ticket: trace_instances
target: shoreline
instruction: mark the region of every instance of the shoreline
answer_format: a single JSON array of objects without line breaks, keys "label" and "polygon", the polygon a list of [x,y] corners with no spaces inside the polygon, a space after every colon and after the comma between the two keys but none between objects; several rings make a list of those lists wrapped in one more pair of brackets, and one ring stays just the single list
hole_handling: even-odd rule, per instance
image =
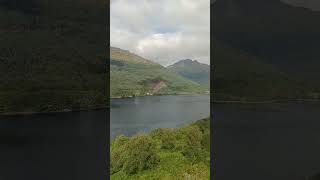
[{"label": "shoreline", "polygon": [[192,96],[207,95],[211,95],[209,94],[164,94],[162,95],[151,95],[139,96],[135,96],[119,97],[110,97],[110,99],[128,99],[138,97],[150,97],[165,96]]},{"label": "shoreline", "polygon": [[[35,111],[31,111],[15,112],[6,112],[0,113],[0,117],[3,116],[24,116],[35,115],[46,114],[63,113],[74,112],[78,112],[94,110],[99,110],[111,108],[111,105],[107,106],[100,106],[89,108],[83,108],[75,110],[69,109],[60,110],[56,111],[42,111],[44,112],[38,111],[40,112]],[[208,94],[167,94],[165,95],[151,95],[154,96],[180,96],[197,95],[210,95]],[[130,97],[110,97],[110,101],[112,99],[127,99],[137,97],[150,97],[148,96],[134,96]]]},{"label": "shoreline", "polygon": [[276,100],[270,100],[252,101],[241,101],[223,100],[212,100],[211,103],[216,104],[263,104],[280,103],[311,103],[313,102],[320,103],[320,99],[280,99]]},{"label": "shoreline", "polygon": [[210,95],[210,93],[198,93],[196,94],[183,93],[179,94],[162,94],[148,95],[132,96],[127,96],[121,97],[117,96],[113,97],[110,97],[110,99],[125,99],[139,97],[148,97],[152,96],[150,97],[155,96],[189,96],[204,95]]},{"label": "shoreline", "polygon": [[[246,101],[218,100],[211,100],[210,103],[215,104],[262,104],[283,103],[320,103],[320,99],[280,99],[276,100],[271,100],[251,101]],[[55,111],[46,111],[40,112],[34,111],[14,112],[8,112],[0,113],[0,117],[3,116],[27,116],[31,115],[48,114],[60,113],[77,112],[87,111],[100,110],[111,108],[111,106],[96,106],[98,107],[87,108],[83,108],[75,110],[67,109]],[[178,95],[173,94],[170,94],[166,95],[151,95],[154,96],[185,96],[204,95],[210,95],[208,94],[176,94]],[[147,96],[135,96],[131,97],[110,97],[110,101],[112,99],[125,99],[137,97],[149,97]]]},{"label": "shoreline", "polygon": [[72,110],[68,109],[55,111],[47,111],[41,112],[33,111],[17,112],[8,112],[0,113],[0,117],[3,116],[23,116],[38,115],[43,114],[41,115],[49,114],[62,113],[79,112],[88,111],[101,110],[110,108],[107,106],[102,106],[100,107],[87,108],[83,108],[76,110]]}]

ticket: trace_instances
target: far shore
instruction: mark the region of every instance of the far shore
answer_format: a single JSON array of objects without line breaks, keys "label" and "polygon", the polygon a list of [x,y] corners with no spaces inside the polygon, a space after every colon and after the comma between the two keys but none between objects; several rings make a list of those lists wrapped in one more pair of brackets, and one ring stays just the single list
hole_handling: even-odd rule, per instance
[{"label": "far shore", "polygon": [[263,104],[280,103],[295,103],[312,102],[320,102],[320,99],[280,99],[276,100],[270,100],[252,101],[244,101],[238,100],[240,101],[234,100],[236,101],[228,100],[211,100],[211,103],[222,104]]},{"label": "far shore", "polygon": [[[312,102],[316,103],[320,103],[320,99],[279,99],[275,100],[271,100],[251,101],[231,100],[211,100],[210,103],[217,104],[262,104],[283,103],[312,103]],[[92,107],[77,109],[71,110],[73,109],[66,109],[55,111],[47,111],[39,112],[33,111],[13,112],[8,112],[0,113],[0,116],[23,116],[39,114],[49,114],[60,113],[77,112],[95,110],[101,110],[110,108],[110,106],[98,106],[96,107]],[[170,96],[175,95],[179,96],[198,95],[210,95],[208,94],[167,94],[165,95],[151,95],[154,96]],[[147,96],[133,96],[131,97],[110,97],[110,99],[122,99],[138,97],[149,97]]]},{"label": "far shore", "polygon": [[204,95],[211,95],[208,93],[200,93],[196,94],[186,93],[182,93],[178,94],[162,94],[148,95],[132,96],[118,96],[110,97],[110,99],[124,99],[129,98],[140,97],[161,96],[189,96]]},{"label": "far shore", "polygon": [[[98,110],[107,109],[111,107],[109,106],[99,106],[95,107],[91,107],[78,109],[65,109],[54,111],[41,111],[39,112],[35,111],[31,111],[13,112],[6,112],[0,113],[0,116],[26,116],[30,115],[47,114],[64,113],[73,112],[77,112],[94,110]],[[194,95],[210,95],[208,94],[166,94],[160,95],[160,94],[158,95],[135,96],[121,97],[110,97],[110,99],[122,99],[138,97],[159,96],[168,96],[177,95],[181,96]]]},{"label": "far shore", "polygon": [[75,110],[67,109],[55,111],[45,111],[41,112],[31,111],[15,112],[8,112],[0,113],[0,116],[26,116],[30,115],[47,114],[63,113],[74,112],[90,111],[99,110],[108,109],[108,106],[103,106],[99,107],[85,108],[83,108]]}]

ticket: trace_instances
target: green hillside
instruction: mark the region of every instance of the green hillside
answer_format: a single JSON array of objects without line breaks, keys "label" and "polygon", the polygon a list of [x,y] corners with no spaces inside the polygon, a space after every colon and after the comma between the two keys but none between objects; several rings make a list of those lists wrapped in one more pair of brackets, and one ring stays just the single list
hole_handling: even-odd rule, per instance
[{"label": "green hillside", "polygon": [[210,179],[210,119],[207,118],[185,126],[175,129],[156,129],[148,134],[139,134],[131,137],[119,136],[111,142],[110,153],[110,171],[112,180],[151,179],[173,179],[180,180],[189,179],[206,180]]},{"label": "green hillside", "polygon": [[271,65],[265,63],[243,51],[226,45],[215,40],[216,41],[211,42],[213,51],[213,99],[220,100],[260,100],[285,99],[304,98],[310,94],[304,89],[304,84],[290,77],[286,74],[280,71]]},{"label": "green hillside", "polygon": [[181,76],[198,83],[204,86],[205,87],[209,90],[210,86],[210,66],[206,64],[200,63],[198,61],[194,60],[186,59],[187,60],[182,60],[175,63],[167,67],[169,70]]},{"label": "green hillside", "polygon": [[270,64],[293,77],[301,79],[307,84],[310,90],[320,92],[320,75],[319,71],[320,63],[319,43],[320,39],[319,33],[320,29],[320,12],[301,7],[295,7],[279,0],[218,0],[212,6],[213,21],[216,23],[212,30],[212,35],[218,40],[232,47],[242,50],[268,64]]},{"label": "green hillside", "polygon": [[111,93],[111,97],[118,97],[137,96],[161,94],[181,94],[200,93],[204,91],[199,84],[179,76],[171,72],[167,69],[159,64],[153,62],[149,60],[143,58],[128,51],[117,48],[111,48],[110,51],[111,56],[110,65],[110,75]]},{"label": "green hillside", "polygon": [[103,37],[105,37],[105,2],[100,0],[91,1],[85,0],[72,0],[68,1],[62,0],[53,1],[43,0],[31,0],[27,2],[20,0],[0,0],[0,7],[0,113],[13,112],[45,112],[50,111],[73,110],[84,108],[103,107],[107,103],[106,92],[106,68],[105,41]]}]

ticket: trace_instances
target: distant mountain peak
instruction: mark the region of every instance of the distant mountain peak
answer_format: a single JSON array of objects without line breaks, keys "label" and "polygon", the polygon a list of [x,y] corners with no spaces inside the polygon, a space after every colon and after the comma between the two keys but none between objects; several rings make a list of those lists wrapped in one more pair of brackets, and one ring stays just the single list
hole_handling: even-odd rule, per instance
[{"label": "distant mountain peak", "polygon": [[173,66],[186,65],[199,65],[203,63],[198,62],[200,61],[189,59],[184,59],[179,61],[178,61],[173,64],[167,67]]},{"label": "distant mountain peak", "polygon": [[205,87],[209,87],[210,71],[210,65],[205,64],[201,63],[196,60],[186,59],[182,60],[181,60],[169,66],[168,65],[168,69],[177,74],[183,77],[191,80],[198,83],[207,86]]}]

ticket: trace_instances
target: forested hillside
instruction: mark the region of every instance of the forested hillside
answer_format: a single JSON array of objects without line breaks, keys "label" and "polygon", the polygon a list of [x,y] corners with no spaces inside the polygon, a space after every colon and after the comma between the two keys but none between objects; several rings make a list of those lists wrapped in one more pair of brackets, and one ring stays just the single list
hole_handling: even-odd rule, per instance
[{"label": "forested hillside", "polygon": [[27,2],[22,0],[0,0],[0,7],[0,112],[45,112],[50,111],[73,110],[105,106],[107,101],[106,96],[106,71],[105,38],[106,34],[105,29],[105,1],[97,0],[93,1],[85,0],[72,0],[68,1],[62,0],[53,1],[43,0],[32,0]]},{"label": "forested hillside", "polygon": [[213,51],[212,56],[214,69],[213,76],[213,82],[214,96],[219,96],[223,99],[222,93],[228,94],[229,98],[233,96],[243,99],[251,98],[258,99],[319,99],[320,92],[319,79],[320,75],[318,70],[320,66],[318,46],[319,37],[318,32],[320,28],[319,20],[320,16],[320,12],[315,12],[305,8],[295,7],[285,3],[280,0],[217,0],[212,6],[213,21],[216,23],[212,30],[212,40],[211,42]]},{"label": "forested hillside", "polygon": [[239,49],[267,64],[271,65],[280,71],[284,72],[294,79],[304,82],[310,91],[319,91],[320,83],[319,79],[320,75],[318,70],[320,66],[319,42],[320,38],[319,33],[320,27],[320,12],[312,11],[308,9],[300,7],[295,7],[280,0],[217,0],[212,6],[213,21],[216,23],[212,30],[212,35],[216,40],[236,49]]},{"label": "forested hillside", "polygon": [[231,100],[254,101],[278,99],[285,99],[308,98],[312,94],[306,87],[304,83],[293,78],[271,65],[264,62],[253,56],[252,56],[244,51],[234,48],[233,48],[216,40],[212,43],[214,64],[212,80],[213,84],[212,83],[213,91],[212,96],[213,100]]}]

